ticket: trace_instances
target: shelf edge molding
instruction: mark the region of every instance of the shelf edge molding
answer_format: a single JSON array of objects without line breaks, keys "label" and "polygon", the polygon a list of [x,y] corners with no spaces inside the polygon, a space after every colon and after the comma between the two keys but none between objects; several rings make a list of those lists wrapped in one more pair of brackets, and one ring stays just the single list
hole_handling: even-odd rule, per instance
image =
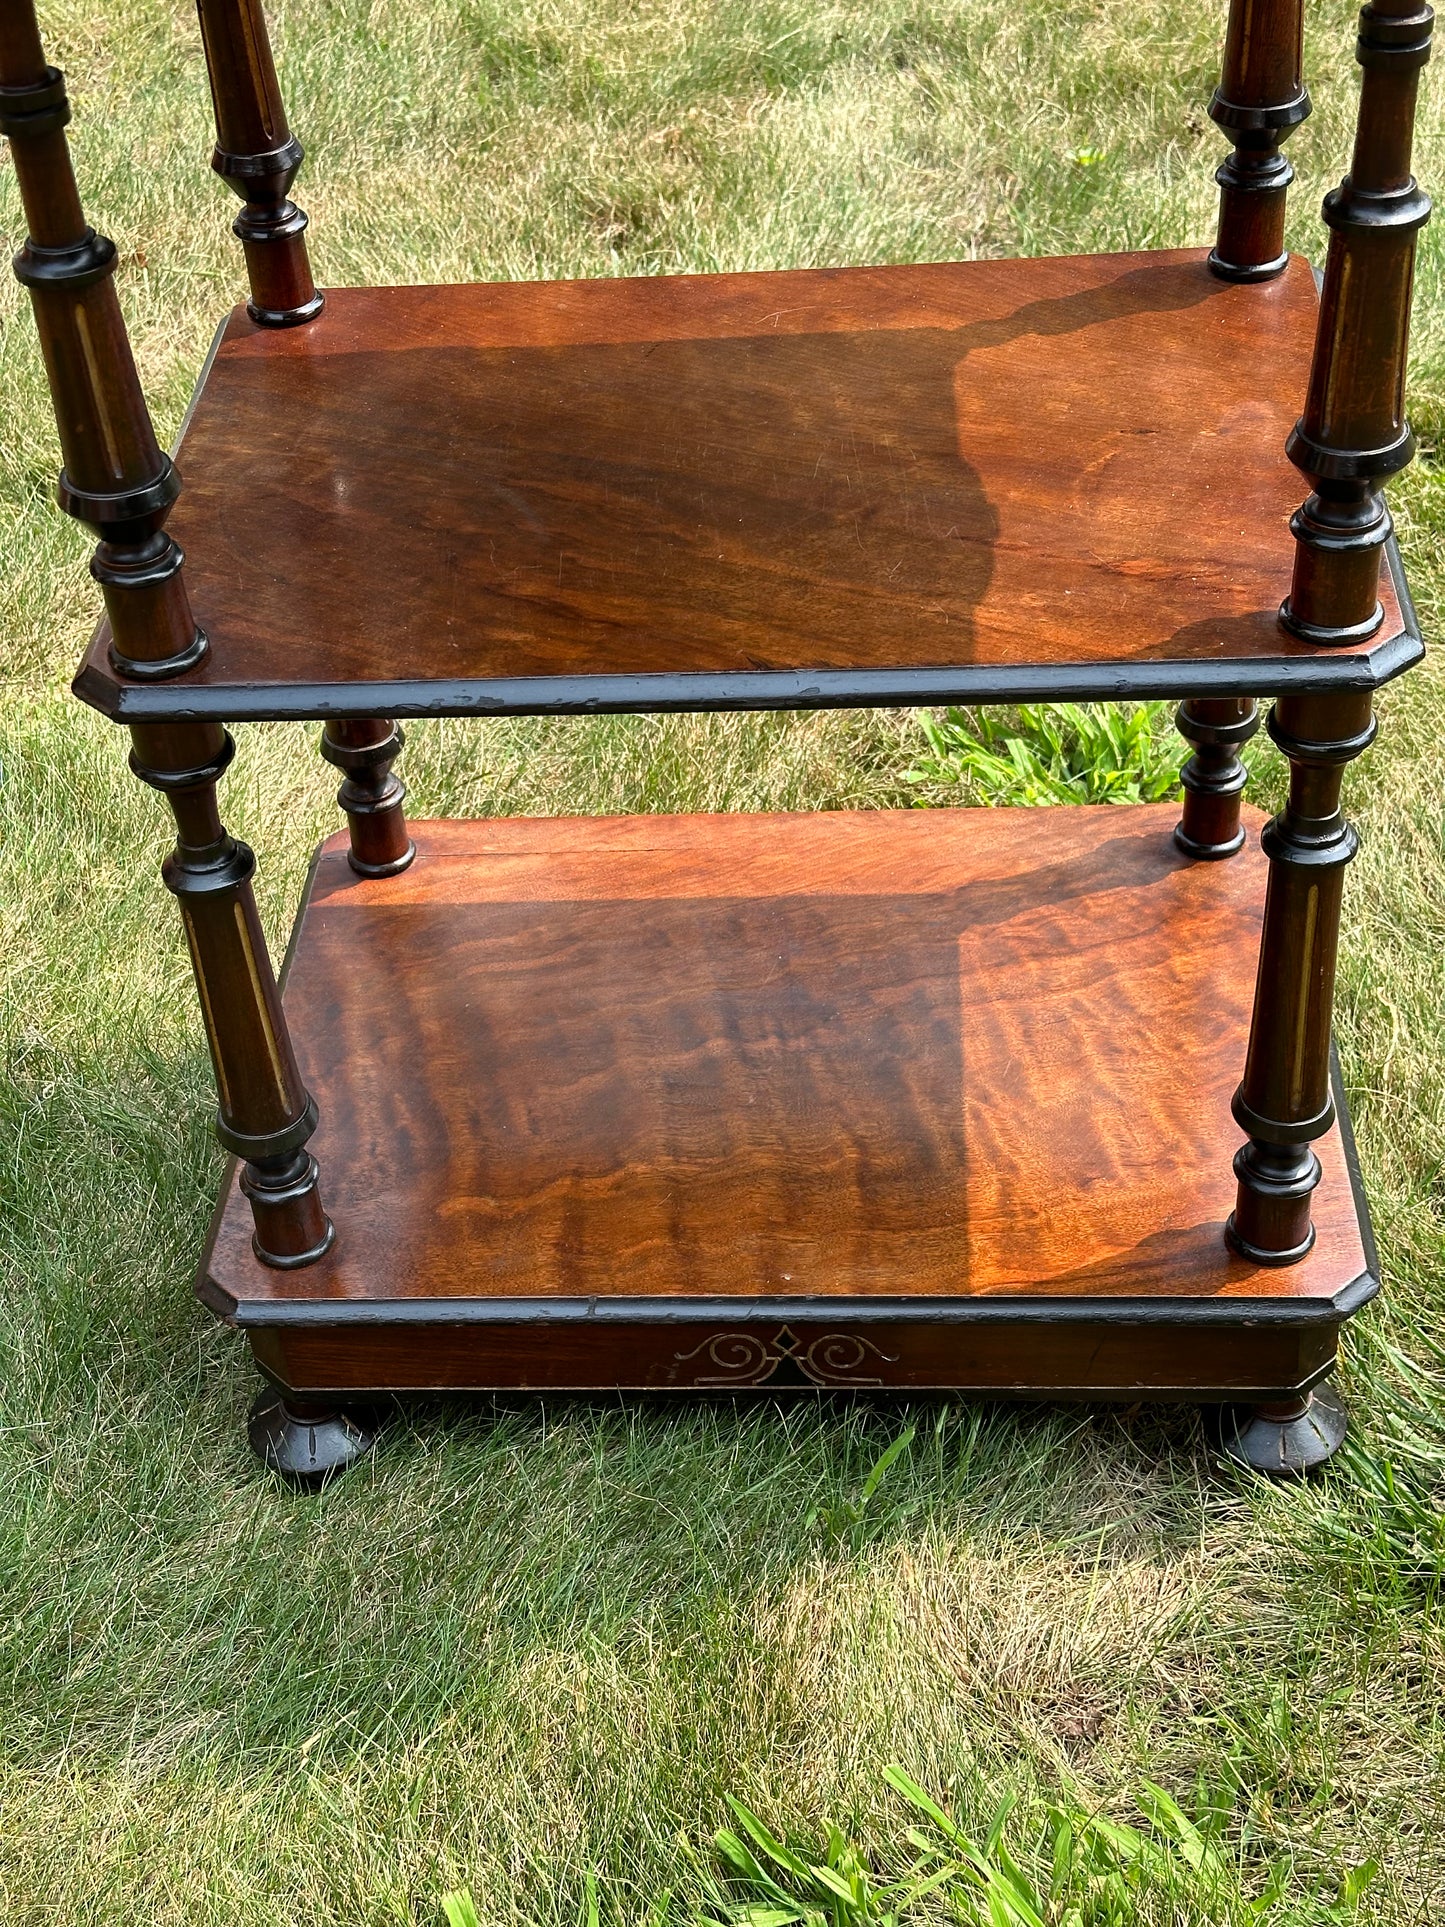
[{"label": "shelf edge molding", "polygon": [[798,670],[625,675],[587,674],[525,678],[207,686],[117,684],[86,662],[71,685],[76,696],[113,720],[328,721],[333,718],[432,718],[876,708],[1043,700],[1135,701],[1157,698],[1272,696],[1289,691],[1374,692],[1421,661],[1425,648],[1412,614],[1404,611],[1405,628],[1367,653],[1330,653],[1252,661],[1152,661],[1116,665],[943,665],[928,669]]}]

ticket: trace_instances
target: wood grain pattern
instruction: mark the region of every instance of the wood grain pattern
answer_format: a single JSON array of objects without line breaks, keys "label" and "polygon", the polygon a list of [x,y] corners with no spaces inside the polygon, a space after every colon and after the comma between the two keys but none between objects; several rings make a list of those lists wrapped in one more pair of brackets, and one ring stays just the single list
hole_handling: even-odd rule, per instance
[{"label": "wood grain pattern", "polygon": [[[1306,384],[1317,297],[1304,261],[1258,287],[1221,283],[1197,251],[1049,260],[418,290],[338,290],[307,329],[261,330],[239,312],[229,323],[179,452],[187,486],[176,520],[212,657],[173,692],[127,692],[124,714],[149,703],[236,716],[937,699],[1049,687],[1107,695],[1132,685],[1194,694],[1221,676],[1265,688],[1298,673],[1327,684],[1412,660],[1397,607],[1368,650],[1318,652],[1283,634],[1275,614],[1288,585],[1297,484],[1282,450]],[[77,689],[116,714],[120,690],[94,650]]]},{"label": "wood grain pattern", "polygon": [[204,1295],[242,1323],[433,1320],[433,1346],[455,1321],[536,1317],[541,1348],[551,1321],[642,1311],[661,1317],[745,1317],[759,1298],[897,1317],[901,1299],[942,1316],[962,1304],[1116,1305],[1141,1318],[1333,1316],[1370,1271],[1337,1127],[1321,1140],[1316,1250],[1287,1273],[1246,1263],[1227,1251],[1222,1230],[1233,1200],[1231,1090],[1245,1055],[1265,871],[1252,810],[1246,851],[1229,864],[1188,863],[1173,846],[1174,806],[1135,808],[512,821],[415,825],[416,862],[385,883],[356,877],[341,836],[322,847],[284,994],[304,1073],[322,1111],[317,1140],[338,1240],[304,1275],[269,1272],[250,1256],[248,1219],[232,1191],[218,1224]]}]

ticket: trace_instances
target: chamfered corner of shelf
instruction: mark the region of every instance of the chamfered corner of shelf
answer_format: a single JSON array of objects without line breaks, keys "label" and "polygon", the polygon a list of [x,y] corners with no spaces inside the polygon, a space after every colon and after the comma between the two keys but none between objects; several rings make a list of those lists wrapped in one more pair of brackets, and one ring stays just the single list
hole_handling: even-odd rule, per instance
[{"label": "chamfered corner of shelf", "polygon": [[1422,660],[1426,652],[1423,640],[1407,618],[1407,626],[1361,654],[1360,659],[1369,672],[1369,686],[1377,690],[1407,672]]},{"label": "chamfered corner of shelf", "polygon": [[243,1302],[215,1280],[210,1271],[211,1243],[208,1239],[206,1250],[193,1282],[193,1291],[196,1299],[226,1325],[241,1326],[247,1322]]},{"label": "chamfered corner of shelf", "polygon": [[[1373,1264],[1355,1279],[1335,1293],[1333,1297],[1325,1302],[1334,1318],[1342,1323],[1354,1316],[1375,1298],[1382,1288],[1377,1264]],[[1361,1209],[1360,1224],[1362,1240],[1368,1244],[1368,1221],[1365,1213],[1363,1195],[1357,1191],[1356,1202]]]},{"label": "chamfered corner of shelf", "polygon": [[233,1155],[227,1159],[223,1177],[207,1228],[207,1233],[192,1286],[195,1297],[225,1324],[234,1325],[244,1322],[243,1304],[238,1295],[228,1289],[213,1276],[213,1257],[224,1222],[236,1172],[237,1160]]},{"label": "chamfered corner of shelf", "polygon": [[105,666],[105,650],[109,635],[109,624],[102,620],[93,632],[85,654],[71,683],[71,692],[78,700],[112,721],[127,720],[125,713],[127,689]]}]

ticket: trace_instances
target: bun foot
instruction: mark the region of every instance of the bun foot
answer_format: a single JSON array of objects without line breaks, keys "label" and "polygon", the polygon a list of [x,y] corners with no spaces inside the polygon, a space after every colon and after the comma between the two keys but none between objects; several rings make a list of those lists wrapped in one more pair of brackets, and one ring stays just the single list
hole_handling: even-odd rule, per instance
[{"label": "bun foot", "polygon": [[291,1485],[304,1489],[318,1489],[353,1465],[371,1450],[376,1438],[376,1425],[367,1422],[355,1409],[348,1410],[316,1400],[291,1397],[270,1386],[258,1396],[248,1416],[248,1438],[253,1451],[267,1469]]},{"label": "bun foot", "polygon": [[1300,1397],[1252,1405],[1232,1405],[1215,1408],[1216,1441],[1221,1454],[1235,1463],[1275,1478],[1300,1477],[1327,1462],[1346,1438],[1348,1411],[1338,1391],[1327,1383]]}]

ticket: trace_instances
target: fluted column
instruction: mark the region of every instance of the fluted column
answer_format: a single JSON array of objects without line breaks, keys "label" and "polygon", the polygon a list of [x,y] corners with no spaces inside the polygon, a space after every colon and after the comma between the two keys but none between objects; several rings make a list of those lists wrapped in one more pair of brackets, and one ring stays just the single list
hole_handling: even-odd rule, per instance
[{"label": "fluted column", "polygon": [[[1418,75],[1429,54],[1431,11],[1414,0],[1374,0],[1362,10],[1357,54],[1364,71],[1351,171],[1323,205],[1331,235],[1309,388],[1303,416],[1288,440],[1289,457],[1314,481],[1314,491],[1291,523],[1296,545],[1293,582],[1279,619],[1297,636],[1324,647],[1364,640],[1380,626],[1379,566],[1391,525],[1379,484],[1410,461],[1414,443],[1404,416],[1403,395],[1415,237],[1430,211],[1409,170]],[[1333,992],[1344,874],[1358,843],[1341,810],[1343,766],[1370,745],[1375,729],[1369,693],[1282,696],[1271,715],[1269,731],[1290,762],[1290,800],[1262,836],[1270,863],[1257,985],[1245,1071],[1232,1108],[1249,1139],[1236,1158],[1237,1200],[1227,1234],[1237,1250],[1257,1263],[1290,1264],[1305,1256],[1314,1241],[1309,1205],[1321,1171],[1311,1146],[1333,1122],[1329,1067]]]},{"label": "fluted column", "polygon": [[132,725],[133,774],[165,796],[176,820],[177,840],[161,871],[166,885],[178,902],[195,975],[219,1101],[215,1128],[222,1145],[245,1161],[240,1183],[254,1214],[253,1249],[262,1261],[280,1270],[302,1266],[322,1256],[334,1240],[333,1229],[322,1206],[317,1162],[304,1148],[317,1127],[317,1112],[297,1066],[253,894],[254,854],[226,831],[219,814],[217,784],[235,754],[232,738],[219,724]]},{"label": "fluted column", "polygon": [[149,681],[182,675],[201,661],[208,645],[191,612],[182,574],[183,556],[164,526],[180,486],[172,464],[158,446],[137,376],[113,283],[115,247],[86,224],[63,131],[71,118],[63,76],[45,61],[30,0],[8,0],[0,18],[0,131],[8,136],[29,230],[13,269],[29,293],[54,403],[63,459],[58,489],[61,506],[100,537],[90,567],[104,594],[111,634],[110,657],[118,673]]},{"label": "fluted column", "polygon": [[1292,1264],[1307,1254],[1315,1241],[1309,1206],[1322,1171],[1311,1145],[1329,1129],[1336,1116],[1329,1083],[1332,1012],[1344,874],[1359,844],[1341,809],[1343,766],[1368,747],[1375,733],[1371,696],[1311,694],[1281,697],[1270,714],[1269,733],[1290,762],[1288,804],[1266,827],[1261,842],[1270,864],[1255,999],[1244,1075],[1233,1101],[1234,1116],[1249,1138],[1236,1157],[1237,1202],[1227,1230],[1232,1245],[1255,1263]]}]

